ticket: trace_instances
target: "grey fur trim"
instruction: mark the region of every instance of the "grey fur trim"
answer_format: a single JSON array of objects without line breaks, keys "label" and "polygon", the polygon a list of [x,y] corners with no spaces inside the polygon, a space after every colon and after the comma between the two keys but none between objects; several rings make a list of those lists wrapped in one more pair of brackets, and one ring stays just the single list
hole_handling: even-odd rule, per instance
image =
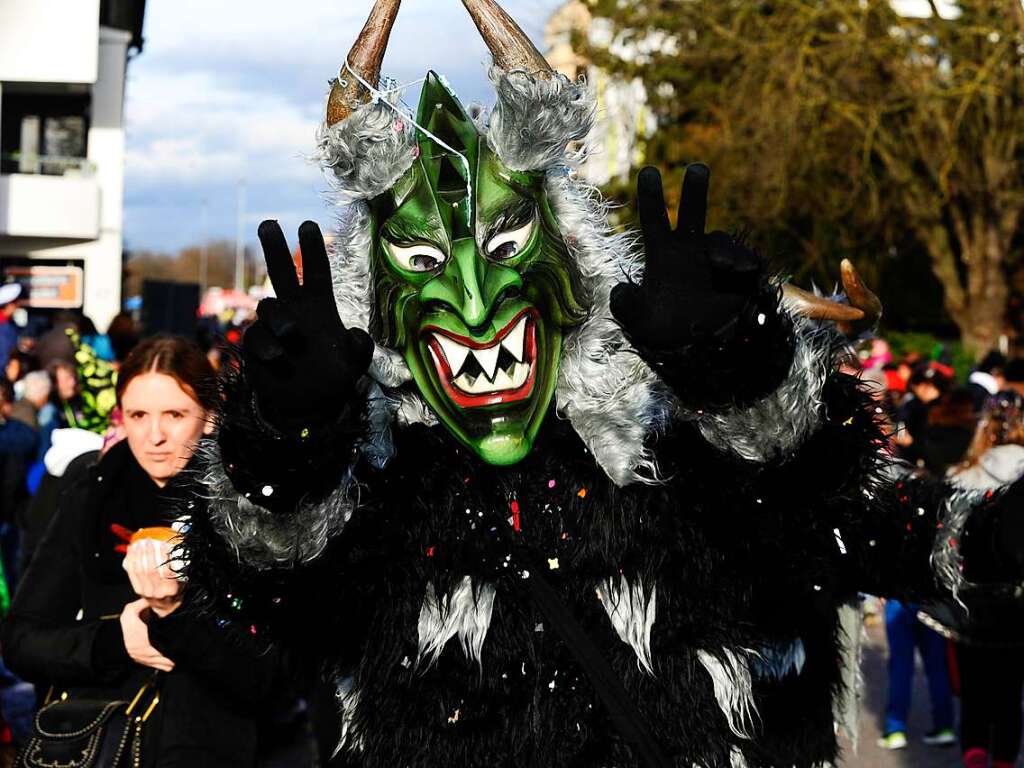
[{"label": "grey fur trim", "polygon": [[750,664],[753,675],[758,678],[780,680],[791,672],[799,674],[802,670],[806,660],[806,654],[803,642],[799,637],[789,643],[781,643],[763,647],[757,654],[751,657]]},{"label": "grey fur trim", "polygon": [[861,663],[864,629],[862,605],[858,600],[838,607],[841,674],[842,685],[835,693],[833,699],[833,717],[838,731],[846,734],[856,754],[859,738],[859,721],[864,692],[864,682]]},{"label": "grey fur trim", "polygon": [[347,479],[336,487],[326,499],[317,503],[301,502],[295,511],[287,515],[277,515],[238,493],[224,470],[219,447],[215,439],[204,439],[200,443],[196,453],[200,468],[200,482],[205,488],[209,516],[215,528],[234,551],[240,562],[261,569],[308,563],[320,555],[331,538],[339,533],[351,516],[354,506],[348,495],[349,485]]},{"label": "grey fur trim", "polygon": [[493,66],[488,73],[497,95],[496,105],[490,113],[487,134],[488,144],[508,168],[518,171],[546,170],[554,166],[577,161],[581,158],[566,158],[566,148],[572,142],[582,140],[588,135],[594,123],[596,111],[596,99],[583,82],[574,83],[560,73],[544,79],[520,70],[507,72]]},{"label": "grey fur trim", "polygon": [[415,129],[386,103],[372,102],[361,106],[348,118],[332,126],[322,123],[317,133],[317,150],[315,157],[325,172],[330,174],[336,192],[343,198],[349,200],[369,200],[389,189],[412,165],[415,158]]},{"label": "grey fur trim", "polygon": [[721,651],[721,658],[704,650],[698,650],[698,660],[711,677],[715,696],[719,706],[726,718],[729,728],[736,736],[746,739],[752,739],[755,718],[759,717],[752,689],[752,677],[746,657],[755,653],[747,649],[736,651],[726,648]]},{"label": "grey fur trim", "polygon": [[733,407],[719,413],[703,412],[691,415],[706,440],[719,449],[730,452],[745,460],[762,463],[784,457],[800,446],[820,426],[823,406],[821,394],[825,380],[836,368],[845,345],[838,333],[829,325],[822,324],[797,316],[791,316],[794,329],[795,347],[793,361],[787,377],[775,391],[749,406]]},{"label": "grey fur trim", "polygon": [[960,591],[973,585],[963,578],[963,560],[960,548],[967,522],[976,505],[985,497],[981,492],[956,491],[946,499],[941,528],[935,540],[931,557],[932,568],[939,583],[948,589],[954,598],[966,609],[959,597]]},{"label": "grey fur trim", "polygon": [[458,634],[466,658],[481,664],[482,650],[490,624],[495,598],[495,587],[489,583],[474,590],[472,579],[466,575],[457,586],[442,600],[438,599],[433,583],[427,584],[418,622],[418,650],[417,665],[425,659],[428,667],[435,663],[449,640]]},{"label": "grey fur trim", "polygon": [[632,585],[624,576],[620,576],[618,582],[612,578],[603,580],[598,591],[598,596],[620,640],[632,647],[636,654],[640,667],[649,674],[654,675],[650,647],[651,631],[656,618],[656,586],[646,591],[641,580]]},{"label": "grey fur trim", "polygon": [[[370,322],[370,314],[374,299],[371,271],[371,224],[368,205],[362,201],[341,207],[335,238],[328,248],[328,255],[332,279],[332,287],[339,316],[346,328],[357,328],[368,330]],[[374,367],[377,362],[375,353]]]},{"label": "grey fur trim", "polygon": [[670,421],[673,401],[665,386],[629,345],[608,307],[611,288],[628,277],[635,279],[643,272],[636,236],[614,233],[608,223],[607,208],[596,189],[576,182],[566,174],[549,173],[546,193],[582,281],[589,312],[586,321],[565,335],[555,395],[558,412],[567,417],[606,474],[620,487],[636,482],[656,482],[658,475],[654,454],[647,448],[649,435],[664,430]]}]

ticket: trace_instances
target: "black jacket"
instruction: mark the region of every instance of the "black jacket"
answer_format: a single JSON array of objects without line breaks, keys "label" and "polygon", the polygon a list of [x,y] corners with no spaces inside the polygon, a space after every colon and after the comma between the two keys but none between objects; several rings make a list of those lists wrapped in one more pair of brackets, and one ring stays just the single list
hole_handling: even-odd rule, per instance
[{"label": "black jacket", "polygon": [[189,602],[168,617],[150,620],[150,643],[177,665],[171,673],[159,673],[131,662],[123,645],[119,616],[125,604],[137,598],[113,548],[119,542],[109,528],[112,523],[135,529],[144,525],[165,524],[178,513],[139,468],[126,442],[114,447],[82,480],[67,491],[19,589],[2,632],[4,661],[19,675],[38,684],[40,690],[68,691],[70,696],[131,699],[145,681],[156,675],[161,697],[146,728],[144,766],[251,766],[257,760],[257,720],[283,680],[283,667],[279,655],[246,629],[190,611]]}]

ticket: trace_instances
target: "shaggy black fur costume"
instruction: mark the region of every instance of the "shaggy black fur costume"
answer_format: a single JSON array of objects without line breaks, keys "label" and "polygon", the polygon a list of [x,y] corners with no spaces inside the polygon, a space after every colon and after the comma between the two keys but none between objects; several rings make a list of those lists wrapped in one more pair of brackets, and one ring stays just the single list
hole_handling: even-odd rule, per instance
[{"label": "shaggy black fur costume", "polygon": [[[408,426],[395,431],[395,458],[383,469],[359,459],[352,471],[355,512],[316,560],[260,569],[241,562],[211,518],[195,514],[187,539],[190,587],[208,606],[320,665],[329,680],[346,679],[340,699],[346,735],[339,760],[368,768],[638,766],[636,757],[614,728],[572,653],[545,623],[523,585],[537,565],[520,562],[508,537],[518,537],[617,672],[662,748],[680,768],[819,766],[837,759],[833,704],[842,687],[838,607],[856,600],[859,591],[911,600],[927,599],[939,591],[928,561],[937,535],[942,538],[944,486],[891,480],[876,407],[852,377],[834,372],[825,384],[822,425],[795,453],[767,464],[747,462],[713,448],[690,422],[681,420],[654,445],[666,482],[618,488],[608,479],[568,423],[550,414],[531,454],[515,467],[492,467],[458,444],[442,427]],[[231,383],[221,445],[239,492],[258,493],[260,480],[241,471],[246,466],[289,466],[293,485],[306,477],[324,494],[327,467],[336,484],[351,453],[350,441],[313,441],[313,452],[257,432],[244,377]],[[448,596],[469,576],[476,601],[484,600],[483,585],[493,585],[493,609],[478,663],[455,635],[435,657],[421,649],[424,595]],[[612,599],[600,585],[623,580],[654,602],[649,672],[615,631],[603,602]],[[996,505],[990,501],[975,510],[971,530],[985,529]],[[774,316],[768,324],[789,343],[790,333]]]}]

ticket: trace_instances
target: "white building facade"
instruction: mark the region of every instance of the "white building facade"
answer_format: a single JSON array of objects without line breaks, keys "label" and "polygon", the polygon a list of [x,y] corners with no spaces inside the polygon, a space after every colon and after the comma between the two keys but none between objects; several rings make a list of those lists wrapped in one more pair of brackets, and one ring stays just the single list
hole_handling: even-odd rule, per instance
[{"label": "white building facade", "polygon": [[606,19],[594,19],[584,0],[569,0],[554,11],[544,28],[545,57],[552,67],[572,79],[584,76],[594,91],[598,103],[595,128],[588,140],[589,155],[579,170],[580,177],[593,185],[602,186],[614,181],[624,182],[628,180],[633,169],[644,161],[645,142],[653,133],[656,127],[655,116],[648,106],[646,89],[639,77],[627,82],[613,77],[588,61],[575,50],[572,37],[575,32],[581,34],[597,45],[612,46],[617,54],[629,57],[635,53],[614,46],[610,27]]},{"label": "white building facade", "polygon": [[102,331],[121,307],[124,152],[123,110],[126,68],[130,53],[140,51],[144,0],[0,0],[0,278],[4,283],[15,279],[26,285],[28,306],[36,309],[81,308]]}]

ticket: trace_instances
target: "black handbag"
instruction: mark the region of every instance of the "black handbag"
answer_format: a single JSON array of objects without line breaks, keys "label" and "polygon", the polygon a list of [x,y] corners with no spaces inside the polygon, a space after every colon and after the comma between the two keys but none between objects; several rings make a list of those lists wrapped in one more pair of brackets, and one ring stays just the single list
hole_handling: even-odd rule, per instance
[{"label": "black handbag", "polygon": [[143,728],[160,700],[154,677],[142,686],[132,701],[118,700],[72,699],[64,695],[40,708],[34,719],[34,733],[19,755],[15,768],[137,768],[141,766]]}]

